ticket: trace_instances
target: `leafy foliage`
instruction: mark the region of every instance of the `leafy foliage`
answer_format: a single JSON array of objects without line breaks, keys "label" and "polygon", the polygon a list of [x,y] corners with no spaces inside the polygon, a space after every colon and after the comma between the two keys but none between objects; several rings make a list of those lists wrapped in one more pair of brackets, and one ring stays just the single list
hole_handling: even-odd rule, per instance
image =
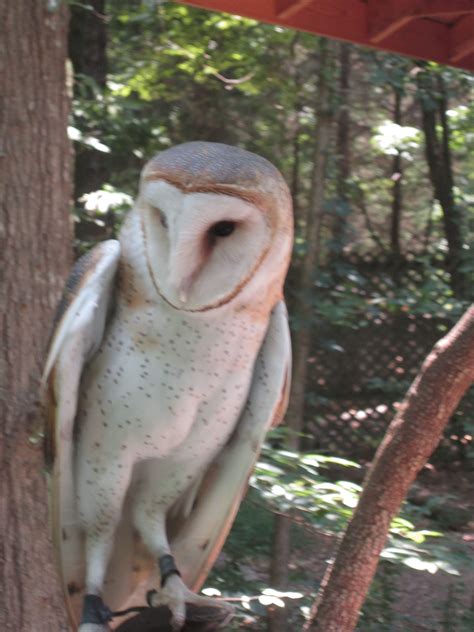
[{"label": "leafy foliage", "polygon": [[[348,102],[338,87],[343,73],[342,61],[333,64],[331,106],[332,128],[326,180],[326,199],[320,223],[319,249],[312,287],[300,288],[298,280],[306,249],[313,191],[313,161],[320,123],[317,113],[317,73],[320,62],[317,38],[234,16],[197,10],[177,4],[120,0],[108,3],[108,73],[105,87],[98,86],[89,76],[76,75],[70,134],[78,156],[94,157],[92,168],[101,170],[92,187],[79,187],[74,209],[78,255],[101,239],[115,236],[136,189],[137,177],[142,164],[156,152],[183,141],[201,139],[236,144],[266,156],[282,170],[290,186],[295,204],[296,233],[294,261],[287,289],[294,336],[309,323],[317,334],[316,351],[323,350],[330,357],[346,357],[340,331],[371,332],[375,323],[405,316],[408,323],[431,319],[441,335],[465,308],[465,299],[455,295],[445,261],[449,255],[443,210],[434,195],[426,159],[419,102],[435,109],[446,98],[456,203],[462,211],[465,256],[460,264],[465,275],[473,275],[472,236],[474,225],[474,101],[468,98],[474,81],[467,73],[355,48],[351,49],[351,82]],[[303,542],[315,532],[337,538],[349,521],[361,489],[352,476],[359,466],[351,461],[310,452],[301,454],[281,449],[283,435],[279,434],[267,445],[252,481],[253,491],[238,519],[226,549],[225,573],[217,569],[209,580],[213,589],[233,594],[243,607],[238,622],[259,627],[258,616],[290,597],[270,592],[262,577],[243,577],[242,561],[247,551],[268,557],[273,511],[293,515],[295,542]],[[460,568],[460,561],[434,529],[415,526],[427,518],[415,506],[406,503],[401,515],[393,522],[382,565],[362,617],[361,630],[395,630],[394,585],[401,568],[453,572]],[[407,389],[408,376],[367,378],[364,388],[385,407]],[[395,182],[401,183],[400,253],[394,252],[392,235]],[[319,383],[309,383],[306,394],[308,421],[323,406],[325,395]],[[297,626],[315,593],[314,579],[295,575],[292,579],[302,584]],[[456,417],[452,433],[463,439],[465,456],[473,451],[467,438],[474,434],[467,414]],[[350,126],[347,155],[341,157],[340,122],[344,109],[348,110]],[[350,162],[349,175],[341,182],[341,158]],[[400,122],[395,122],[395,100],[401,102]],[[300,302],[310,307],[303,313],[290,307]],[[448,88],[447,96],[440,89],[439,76]],[[394,159],[400,157],[400,172],[394,171]],[[375,283],[373,261],[378,264]],[[446,620],[453,618],[446,606]]]},{"label": "leafy foliage", "polygon": [[[224,550],[224,563],[216,567],[206,583],[213,593],[232,598],[239,609],[235,627],[249,625],[255,630],[265,629],[265,618],[268,607],[290,606],[292,625],[301,626],[312,602],[315,589],[313,577],[303,570],[291,572],[292,594],[269,590],[266,577],[266,566],[259,565],[258,560],[265,560],[269,556],[273,513],[283,513],[291,516],[293,527],[292,537],[296,551],[301,550],[311,559],[313,547],[320,545],[321,537],[333,540],[332,552],[353,513],[361,488],[349,479],[361,468],[358,464],[345,459],[315,454],[299,454],[271,447],[268,442],[251,481],[251,490],[240,511]],[[406,501],[401,513],[391,524],[389,539],[382,555],[382,561],[367,602],[364,607],[359,629],[366,631],[409,629],[410,617],[397,612],[396,603],[400,575],[405,569],[432,574],[442,572],[461,578],[464,569],[472,565],[472,556],[464,547],[447,540],[441,531],[444,527],[436,522],[426,520],[431,503],[446,504],[446,497],[436,497],[421,507]],[[461,621],[470,616],[464,605],[459,602],[460,622],[459,632],[464,630]],[[271,443],[282,441],[282,430],[277,430]],[[345,470],[347,480],[337,478]],[[424,523],[424,527],[416,527],[417,523]]]}]

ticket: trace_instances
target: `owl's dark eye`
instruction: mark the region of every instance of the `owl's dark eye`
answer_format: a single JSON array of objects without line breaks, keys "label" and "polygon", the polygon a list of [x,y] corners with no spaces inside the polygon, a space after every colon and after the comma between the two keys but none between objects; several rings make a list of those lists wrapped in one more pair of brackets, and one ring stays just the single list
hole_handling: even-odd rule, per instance
[{"label": "owl's dark eye", "polygon": [[166,229],[168,228],[168,224],[166,216],[164,212],[159,208],[155,206],[151,207],[156,216],[157,215],[158,215],[161,225]]},{"label": "owl's dark eye", "polygon": [[168,228],[168,225],[166,217],[162,211],[159,211],[160,219],[160,221],[162,225],[164,228]]},{"label": "owl's dark eye", "polygon": [[209,234],[214,237],[227,237],[233,233],[236,226],[235,222],[229,221],[221,221],[214,224],[209,230]]}]

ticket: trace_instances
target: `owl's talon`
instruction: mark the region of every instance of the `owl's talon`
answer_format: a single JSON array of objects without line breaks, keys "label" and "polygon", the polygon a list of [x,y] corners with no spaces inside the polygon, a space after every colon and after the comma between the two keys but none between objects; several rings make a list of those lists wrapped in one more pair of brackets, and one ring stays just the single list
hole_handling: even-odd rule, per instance
[{"label": "owl's talon", "polygon": [[173,631],[180,631],[186,622],[194,623],[201,622],[213,623],[216,627],[212,629],[223,628],[232,618],[234,614],[234,608],[229,604],[196,594],[187,588],[179,575],[173,573],[167,580],[161,591],[151,590],[147,592],[147,603],[152,607],[167,606],[172,613],[171,624]]},{"label": "owl's talon", "polygon": [[149,607],[154,607],[155,603],[157,602],[157,598],[158,592],[156,589],[152,589],[146,592],[146,602]]},{"label": "owl's talon", "polygon": [[177,614],[173,612],[173,616],[171,620],[171,625],[173,632],[179,632],[184,626],[186,622],[186,616],[185,612]]}]

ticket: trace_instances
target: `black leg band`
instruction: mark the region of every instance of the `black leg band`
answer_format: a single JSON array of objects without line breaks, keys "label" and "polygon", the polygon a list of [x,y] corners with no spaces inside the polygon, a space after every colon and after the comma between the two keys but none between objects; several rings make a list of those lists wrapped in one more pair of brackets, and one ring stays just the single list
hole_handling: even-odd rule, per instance
[{"label": "black leg band", "polygon": [[167,580],[170,576],[175,574],[181,577],[181,574],[177,568],[174,559],[172,555],[167,554],[162,556],[158,560],[161,578],[161,587],[163,588]]},{"label": "black leg band", "polygon": [[104,603],[100,596],[90,594],[86,594],[84,597],[81,624],[89,623],[98,624],[105,624],[112,619],[112,612]]}]

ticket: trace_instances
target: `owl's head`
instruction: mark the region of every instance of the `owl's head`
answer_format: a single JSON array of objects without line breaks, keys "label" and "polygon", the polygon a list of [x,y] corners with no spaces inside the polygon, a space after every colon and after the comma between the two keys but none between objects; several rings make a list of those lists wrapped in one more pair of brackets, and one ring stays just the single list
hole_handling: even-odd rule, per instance
[{"label": "owl's head", "polygon": [[146,165],[141,176],[140,191],[136,206],[140,214],[148,267],[156,289],[167,302],[179,309],[190,311],[205,311],[227,303],[244,293],[249,296],[253,292],[280,291],[288,265],[292,241],[292,223],[291,200],[287,186],[278,170],[265,159],[247,151],[219,143],[191,142],[171,148],[159,154]]}]

